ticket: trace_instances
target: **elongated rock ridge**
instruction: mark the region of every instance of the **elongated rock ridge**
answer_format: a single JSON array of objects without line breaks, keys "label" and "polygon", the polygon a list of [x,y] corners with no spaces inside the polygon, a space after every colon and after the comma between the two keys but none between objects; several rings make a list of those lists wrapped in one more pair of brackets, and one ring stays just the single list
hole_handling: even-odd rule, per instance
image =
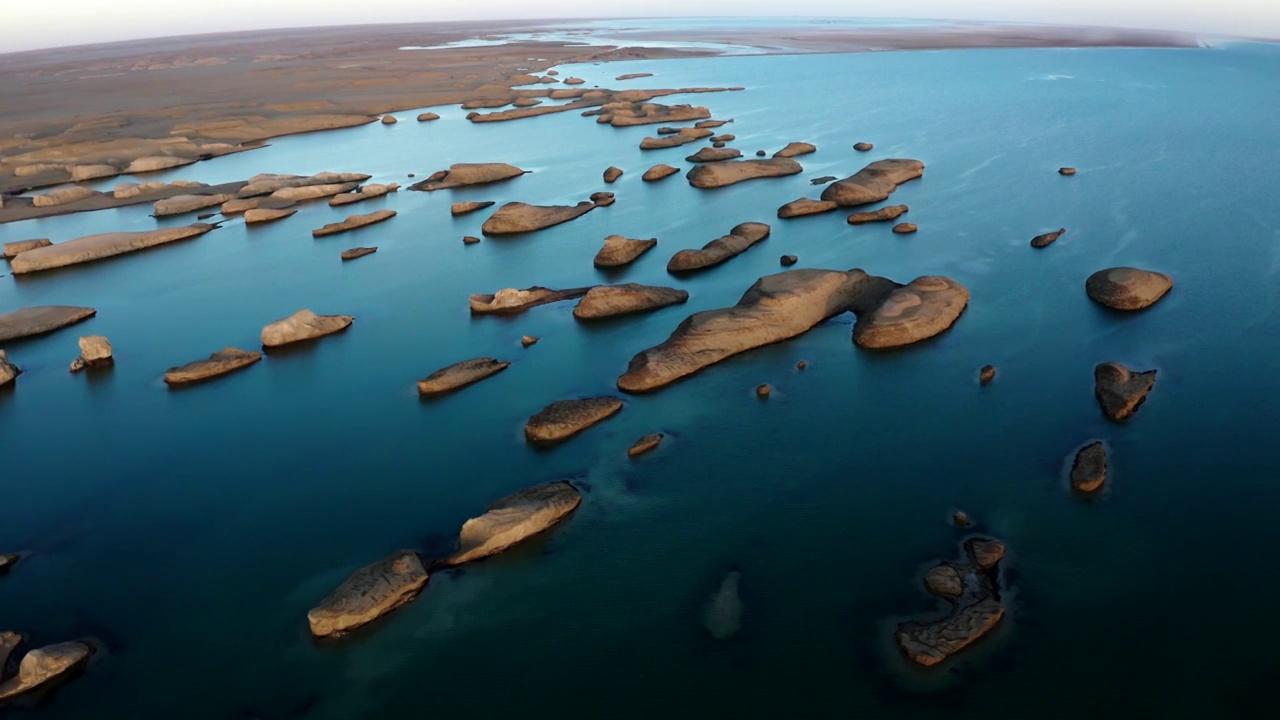
[{"label": "elongated rock ridge", "polygon": [[445,566],[454,566],[492,556],[529,539],[551,528],[563,520],[579,506],[582,494],[568,481],[557,481],[530,487],[495,501],[482,516],[466,520],[459,534],[459,548],[455,553],[438,563]]},{"label": "elongated rock ridge", "polygon": [[32,306],[0,315],[0,342],[45,334],[80,322],[96,315],[96,310],[92,308],[71,306]]},{"label": "elongated rock ridge", "polygon": [[261,332],[261,341],[264,347],[270,348],[318,338],[344,330],[352,324],[353,317],[345,315],[336,315],[320,316],[308,309],[303,309],[290,316],[266,325]]},{"label": "elongated rock ridge", "polygon": [[258,351],[248,351],[232,347],[228,347],[210,355],[207,359],[194,361],[181,366],[171,368],[164,374],[164,381],[169,385],[183,385],[205,381],[243,369],[261,360],[263,354]]},{"label": "elongated rock ridge", "polygon": [[545,229],[577,218],[598,207],[605,206],[613,202],[611,197],[606,200],[592,201],[584,201],[572,206],[561,205],[549,206],[540,206],[517,202],[506,203],[482,224],[482,232],[486,235],[499,235],[525,233]]},{"label": "elongated rock ridge", "polygon": [[214,229],[215,225],[203,223],[195,223],[187,226],[136,232],[120,232],[90,235],[20,253],[9,262],[14,274],[24,274],[81,264],[200,236]]},{"label": "elongated rock ridge", "polygon": [[345,232],[384,221],[396,216],[397,211],[388,209],[382,209],[369,214],[349,216],[342,221],[327,224],[321,228],[312,231],[313,237],[318,238]]},{"label": "elongated rock ridge", "polygon": [[715,239],[698,250],[680,250],[669,260],[667,270],[673,273],[694,271],[717,265],[747,250],[752,246],[768,237],[771,229],[769,225],[763,223],[749,222],[736,225],[728,235]]},{"label": "elongated rock ridge", "polygon": [[556,401],[529,418],[525,427],[526,438],[531,444],[549,445],[563,442],[592,426],[618,413],[623,407],[622,401],[614,397],[598,397],[592,398]]},{"label": "elongated rock ridge", "polygon": [[367,624],[410,602],[416,598],[428,581],[428,575],[416,553],[411,550],[401,550],[384,559],[356,570],[314,608],[308,612],[307,618],[312,634],[317,637],[338,636]]},{"label": "elongated rock ridge", "polygon": [[858,206],[882,201],[888,198],[903,183],[922,176],[924,171],[924,165],[921,161],[908,159],[888,159],[873,162],[852,176],[835,182],[827,186],[821,195],[821,199],[834,201],[842,207]]},{"label": "elongated rock ridge", "polygon": [[629,283],[618,285],[602,285],[591,288],[575,308],[573,314],[579,320],[601,319],[639,312],[644,312],[686,302],[689,296],[686,290]]},{"label": "elongated rock ridge", "polygon": [[474,294],[470,296],[470,309],[473,314],[516,314],[536,306],[581,297],[589,291],[591,287],[573,288],[562,290],[554,290],[539,286],[534,286],[523,290],[509,289],[501,290],[494,294]]},{"label": "elongated rock ridge", "polygon": [[436,371],[417,383],[417,387],[421,396],[428,397],[446,394],[478,382],[494,375],[509,367],[510,363],[487,357],[482,357],[459,362]]},{"label": "elongated rock ridge", "polygon": [[803,173],[803,167],[791,158],[773,158],[771,159],[725,160],[717,162],[704,163],[690,170],[686,175],[690,186],[701,189],[711,189],[724,187],[749,180],[780,177]]},{"label": "elongated rock ridge", "polygon": [[411,186],[409,190],[418,190],[433,191],[460,187],[493,183],[518,177],[527,172],[517,167],[504,163],[458,163],[445,170],[438,171],[426,179]]}]

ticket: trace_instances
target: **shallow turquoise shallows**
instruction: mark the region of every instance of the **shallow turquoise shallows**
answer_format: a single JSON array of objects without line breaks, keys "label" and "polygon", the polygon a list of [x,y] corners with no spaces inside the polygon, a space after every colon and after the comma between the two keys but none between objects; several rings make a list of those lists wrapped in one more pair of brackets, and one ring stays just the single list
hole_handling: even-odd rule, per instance
[{"label": "shallow turquoise shallows", "polygon": [[[0,550],[30,553],[0,584],[0,629],[24,631],[37,645],[90,635],[105,645],[88,672],[30,715],[46,719],[131,718],[856,717],[861,718],[1236,717],[1269,701],[1280,594],[1275,574],[1280,363],[1280,51],[1268,45],[1180,50],[984,50],[645,61],[559,68],[593,86],[746,86],[746,91],[673,98],[708,105],[747,156],[800,140],[818,145],[801,175],[700,192],[679,177],[643,184],[642,171],[697,149],[637,150],[652,127],[613,129],[573,113],[474,126],[453,106],[440,119],[305,135],[161,175],[216,183],[264,172],[358,171],[405,184],[455,162],[509,161],[533,173],[495,186],[430,193],[406,192],[339,209],[311,203],[283,222],[247,229],[238,219],[199,239],[78,268],[0,281],[0,312],[40,304],[93,305],[98,317],[73,328],[3,347],[26,372],[0,398]],[[852,315],[841,316],[792,341],[742,355],[655,394],[627,398],[622,413],[553,450],[535,450],[522,439],[525,418],[554,400],[610,393],[633,354],[663,340],[689,312],[731,305],[758,277],[779,271],[779,255],[797,254],[800,267],[862,269],[900,281],[940,273],[966,284],[973,300],[951,332],[906,350],[872,354],[851,344]],[[579,511],[548,535],[489,561],[434,575],[422,596],[379,623],[337,642],[313,643],[304,614],[352,570],[403,547],[447,553],[462,522],[512,490],[564,477],[585,490]],[[895,621],[935,609],[918,582],[927,563],[953,555],[962,536],[947,521],[958,508],[1007,545],[1008,616],[993,637],[933,673],[908,669],[891,641]],[[927,173],[894,194],[920,232],[894,236],[888,224],[848,227],[841,214],[777,221],[778,205],[820,191],[808,181],[889,157],[921,158]],[[467,296],[515,286],[571,287],[605,282],[675,285],[690,291],[689,304],[587,327],[573,320],[571,301],[508,318],[469,316]],[[302,308],[357,317],[350,330],[212,383],[170,392],[162,372],[230,345],[254,350],[262,325]],[[489,212],[450,218],[453,200],[571,203],[608,188],[618,202],[551,230],[465,246]],[[1142,314],[1109,313],[1085,297],[1085,278],[1115,264],[1161,270],[1177,281],[1170,295]],[[1107,423],[1093,398],[1092,368],[1106,359],[1160,372],[1153,394],[1128,425]],[[772,223],[772,237],[724,265],[688,278],[667,275],[666,260],[750,220]],[[156,227],[145,206],[0,226],[2,241]],[[420,402],[413,384],[437,368],[480,355],[512,361],[509,370],[443,400]],[[742,570],[743,631],[730,641],[713,640],[702,626],[702,607],[732,565]],[[1111,477],[1099,498],[1073,497],[1063,474],[1075,449],[1094,438],[1111,447]],[[607,234],[660,239],[657,248],[620,273],[596,272],[591,260]],[[111,371],[68,375],[79,334],[108,335],[117,355]],[[399,217],[349,234],[313,241],[310,229],[385,206]],[[659,451],[632,461],[626,447],[651,431],[668,434]],[[1027,241],[1062,226],[1068,234],[1044,251]],[[340,250],[376,244],[377,254],[343,264]],[[978,386],[979,367],[1000,368],[992,386]],[[612,187],[600,179],[609,164],[627,171]],[[654,79],[613,83],[625,72],[654,72]],[[753,390],[766,381],[775,393],[762,403]]]}]

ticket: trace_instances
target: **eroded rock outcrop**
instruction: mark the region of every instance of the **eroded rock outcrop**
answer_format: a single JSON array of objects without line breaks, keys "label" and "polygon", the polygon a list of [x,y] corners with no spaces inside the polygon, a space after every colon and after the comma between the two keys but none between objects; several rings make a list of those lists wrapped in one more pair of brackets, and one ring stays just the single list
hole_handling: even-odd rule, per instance
[{"label": "eroded rock outcrop", "polygon": [[1087,279],[1085,286],[1088,296],[1096,302],[1112,309],[1130,311],[1142,310],[1152,305],[1163,297],[1173,286],[1173,280],[1170,276],[1157,272],[1130,267],[1115,267],[1096,272]]},{"label": "eroded rock outcrop", "polygon": [[613,183],[624,174],[623,170],[615,166],[611,166],[605,170],[603,174],[603,180],[607,183]]},{"label": "eroded rock outcrop", "polygon": [[816,152],[816,146],[805,142],[791,142],[785,147],[774,154],[773,158],[790,158],[802,155]]},{"label": "eroded rock outcrop", "polygon": [[341,261],[349,261],[372,254],[377,252],[378,246],[366,247],[362,246],[356,247],[343,251],[340,255]]},{"label": "eroded rock outcrop", "polygon": [[359,186],[356,182],[319,184],[283,188],[270,194],[271,200],[281,200],[297,202],[324,198],[350,192]]},{"label": "eroded rock outcrop", "polygon": [[200,236],[214,229],[215,225],[203,223],[195,223],[187,226],[136,232],[121,232],[90,235],[21,253],[10,261],[14,274],[24,274],[85,263]]},{"label": "eroded rock outcrop", "polygon": [[557,401],[547,406],[529,418],[525,426],[525,437],[531,443],[541,445],[557,444],[565,441],[594,425],[618,413],[623,407],[622,401],[614,397],[596,397],[590,398]]},{"label": "eroded rock outcrop", "polygon": [[703,164],[691,169],[686,175],[690,185],[696,188],[705,189],[719,188],[754,179],[781,177],[798,174],[804,170],[798,162],[789,158],[773,158],[769,159],[730,160]]},{"label": "eroded rock outcrop", "polygon": [[330,198],[329,206],[339,206],[358,202],[386,195],[399,189],[399,185],[395,183],[388,184],[370,184],[359,187],[355,191],[336,195]]},{"label": "eroded rock outcrop", "polygon": [[665,436],[660,433],[644,435],[636,441],[628,450],[628,455],[633,458],[652,451],[658,448]]},{"label": "eroded rock outcrop", "polygon": [[923,276],[891,292],[871,311],[860,314],[853,332],[854,342],[864,348],[891,348],[915,343],[935,336],[950,328],[957,320],[967,305],[970,293],[963,285],[949,278],[937,276]]},{"label": "eroded rock outcrop", "polygon": [[344,330],[352,324],[354,317],[345,315],[318,315],[308,309],[303,309],[290,316],[266,325],[261,332],[261,342],[264,347],[271,348],[323,337]]},{"label": "eroded rock outcrop", "polygon": [[912,234],[918,232],[918,226],[913,223],[904,222],[895,225],[892,229],[892,232],[896,234]]},{"label": "eroded rock outcrop", "polygon": [[71,641],[39,648],[28,652],[20,661],[17,674],[0,685],[0,702],[37,689],[51,687],[71,678],[74,672],[86,664],[94,652],[94,648],[84,641]]},{"label": "eroded rock outcrop", "polygon": [[437,171],[425,180],[410,186],[410,190],[433,191],[468,186],[487,184],[506,180],[521,176],[527,172],[510,164],[502,163],[458,163],[445,170]]},{"label": "eroded rock outcrop", "polygon": [[639,312],[649,311],[686,302],[689,295],[685,290],[628,283],[619,285],[602,285],[591,288],[574,309],[573,314],[579,320],[599,319]]},{"label": "eroded rock outcrop", "polygon": [[425,112],[417,115],[417,121],[424,122],[436,120],[440,119],[440,117],[437,113],[431,112]]},{"label": "eroded rock outcrop", "polygon": [[765,223],[747,222],[734,227],[729,234],[708,243],[700,250],[681,250],[670,259],[667,268],[669,272],[686,272],[698,270],[717,265],[745,251],[755,244],[769,237],[771,228]]},{"label": "eroded rock outcrop", "polygon": [[875,147],[873,144],[865,142],[858,142],[853,145],[853,149],[860,152],[866,152],[871,150]]},{"label": "eroded rock outcrop", "polygon": [[685,158],[688,162],[697,163],[716,162],[738,158],[743,155],[739,150],[731,148],[704,148],[699,149],[696,153]]},{"label": "eroded rock outcrop", "polygon": [[17,241],[11,242],[3,244],[3,258],[10,259],[16,257],[19,253],[43,247],[47,247],[52,244],[50,240],[45,238]]},{"label": "eroded rock outcrop", "polygon": [[211,195],[178,195],[156,201],[153,206],[153,214],[156,218],[192,212],[225,203],[235,197],[230,194],[215,194]]},{"label": "eroded rock outcrop", "polygon": [[[22,372],[20,368],[10,361],[6,352],[0,349],[0,387],[4,387],[13,382]],[[4,568],[5,572],[11,564],[17,561],[12,559],[5,562]]]},{"label": "eroded rock outcrop", "polygon": [[297,213],[297,209],[265,208],[254,208],[244,211],[243,215],[243,219],[246,224],[257,224],[276,221],[289,217]]},{"label": "eroded rock outcrop", "polygon": [[1066,229],[1064,228],[1055,231],[1035,236],[1030,242],[1030,246],[1034,248],[1042,248],[1046,247],[1054,242],[1066,233]]},{"label": "eroded rock outcrop", "polygon": [[710,129],[684,128],[675,133],[656,138],[652,137],[647,137],[643,139],[639,146],[641,150],[649,150],[671,148],[698,141],[714,134]]},{"label": "eroded rock outcrop", "polygon": [[52,190],[44,194],[34,196],[32,200],[34,207],[51,207],[63,205],[87,199],[102,194],[90,188],[81,186],[71,186]]},{"label": "eroded rock outcrop", "polygon": [[778,217],[784,219],[824,213],[834,211],[838,206],[834,201],[815,200],[807,198],[799,198],[780,207],[777,212]]},{"label": "eroded rock outcrop", "polygon": [[1070,482],[1073,489],[1081,493],[1092,493],[1098,491],[1105,482],[1107,474],[1107,453],[1103,443],[1095,441],[1081,448],[1076,455],[1070,473]]},{"label": "eroded rock outcrop", "polygon": [[105,336],[80,336],[78,343],[80,350],[80,355],[70,364],[69,371],[75,373],[87,368],[106,366],[113,363],[113,350],[109,341]]},{"label": "eroded rock outcrop", "polygon": [[523,290],[511,289],[503,289],[494,294],[474,294],[470,296],[470,309],[473,314],[517,314],[536,306],[581,297],[589,291],[589,287],[554,290],[538,286],[534,286]]},{"label": "eroded rock outcrop", "polygon": [[228,347],[212,354],[207,358],[171,368],[165,372],[164,381],[169,385],[182,385],[201,382],[246,368],[262,359],[262,353],[258,351],[247,351],[232,347]]},{"label": "eroded rock outcrop", "polygon": [[670,106],[651,102],[611,102],[602,106],[603,117],[607,117],[609,124],[615,127],[626,127],[649,124],[692,121],[710,118],[711,114],[709,108],[684,104]]},{"label": "eroded rock outcrop", "polygon": [[416,598],[428,581],[428,575],[415,551],[401,550],[384,559],[356,570],[314,608],[308,612],[307,618],[312,634],[317,637],[338,636],[367,624],[410,602]]},{"label": "eroded rock outcrop", "polygon": [[946,601],[949,607],[946,616],[930,621],[911,620],[900,624],[895,633],[896,641],[908,659],[922,666],[935,666],[972,644],[991,631],[1003,617],[1005,610],[1000,594],[998,563],[1004,554],[1004,546],[997,541],[974,538],[964,543],[964,558],[955,562],[945,562],[925,572],[925,587],[932,594]]},{"label": "eroded rock outcrop", "polygon": [[921,177],[924,171],[924,165],[921,161],[908,159],[888,159],[873,162],[852,176],[835,182],[826,187],[821,195],[821,199],[835,201],[842,207],[858,206],[882,201],[888,198],[902,183]]},{"label": "eroded rock outcrop", "polygon": [[572,206],[540,206],[517,202],[506,203],[482,224],[482,232],[487,235],[499,235],[532,232],[554,226],[577,218],[596,208],[613,203],[611,196],[595,201],[584,201]]},{"label": "eroded rock outcrop", "polygon": [[97,315],[94,308],[70,306],[32,306],[0,315],[0,342],[45,334],[82,321]]},{"label": "eroded rock outcrop", "polygon": [[435,396],[449,393],[488,378],[509,367],[510,363],[487,357],[482,357],[459,362],[436,371],[417,383],[419,394],[425,397]]},{"label": "eroded rock outcrop", "polygon": [[647,170],[642,176],[642,180],[646,182],[654,182],[678,173],[679,169],[670,165],[664,164],[658,164]]},{"label": "eroded rock outcrop", "polygon": [[546,531],[563,520],[579,506],[582,494],[568,481],[557,481],[531,487],[500,499],[493,503],[482,516],[465,521],[459,535],[459,548],[454,554],[440,561],[441,565],[454,566],[492,556]]},{"label": "eroded rock outcrop", "polygon": [[130,175],[147,173],[160,171],[193,164],[196,160],[185,158],[166,156],[145,156],[133,160],[124,170],[122,174]]},{"label": "eroded rock outcrop", "polygon": [[612,235],[604,238],[604,245],[598,252],[593,262],[596,267],[603,268],[610,268],[628,265],[640,256],[657,245],[657,239],[629,239],[619,235]]},{"label": "eroded rock outcrop", "polygon": [[908,205],[895,205],[893,206],[887,206],[874,211],[854,213],[848,216],[847,221],[849,224],[856,225],[880,222],[892,221],[909,211]]},{"label": "eroded rock outcrop", "polygon": [[1095,366],[1095,395],[1104,414],[1114,422],[1123,422],[1133,415],[1142,404],[1153,387],[1156,380],[1157,370],[1135,372],[1119,362],[1105,362]]},{"label": "eroded rock outcrop", "polygon": [[[345,185],[349,184],[353,187],[369,179],[370,175],[358,173],[345,173],[323,172],[310,176],[301,176],[282,174],[260,174],[250,178],[246,185],[237,192],[238,198],[247,198],[274,194],[283,189],[325,185]],[[338,192],[346,192],[350,188]]]},{"label": "eroded rock outcrop", "polygon": [[453,203],[450,210],[452,216],[458,216],[467,214],[493,206],[496,201],[468,201],[464,202]]},{"label": "eroded rock outcrop", "polygon": [[342,233],[384,221],[396,216],[397,212],[389,209],[383,209],[367,214],[350,216],[342,221],[327,224],[321,228],[312,231],[313,237],[317,238]]}]

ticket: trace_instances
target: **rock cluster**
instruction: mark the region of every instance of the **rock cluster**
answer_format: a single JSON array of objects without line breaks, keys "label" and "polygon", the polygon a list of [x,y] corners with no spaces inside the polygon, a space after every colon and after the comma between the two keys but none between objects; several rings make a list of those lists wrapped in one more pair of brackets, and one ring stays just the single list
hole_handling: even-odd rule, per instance
[{"label": "rock cluster", "polygon": [[1005,609],[1000,596],[998,565],[1004,554],[1004,546],[997,541],[972,538],[964,543],[964,558],[956,562],[944,562],[925,572],[924,583],[927,591],[949,603],[949,610],[945,616],[931,621],[912,620],[899,624],[895,634],[896,641],[908,659],[922,666],[935,666],[978,640],[992,630],[1004,616]]}]

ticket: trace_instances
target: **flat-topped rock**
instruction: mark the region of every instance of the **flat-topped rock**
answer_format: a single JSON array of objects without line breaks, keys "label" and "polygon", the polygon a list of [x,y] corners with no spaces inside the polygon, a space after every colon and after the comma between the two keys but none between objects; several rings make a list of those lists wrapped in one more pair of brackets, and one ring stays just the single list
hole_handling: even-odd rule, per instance
[{"label": "flat-topped rock", "polygon": [[814,145],[804,142],[791,142],[782,149],[773,154],[773,158],[790,158],[806,154],[814,153],[818,149]]},{"label": "flat-topped rock", "polygon": [[359,186],[354,182],[307,185],[296,187],[286,187],[271,193],[270,198],[274,200],[284,200],[296,202],[324,198],[350,192]]},{"label": "flat-topped rock", "polygon": [[862,152],[866,152],[871,150],[875,147],[872,143],[862,142],[857,142],[852,147],[857,151]]},{"label": "flat-topped rock", "polygon": [[659,433],[655,434],[648,434],[638,439],[628,450],[629,457],[635,457],[649,452],[658,448],[664,438],[664,434]]},{"label": "flat-topped rock", "polygon": [[[237,197],[244,198],[266,195],[272,195],[283,189],[310,186],[350,185],[352,186],[338,192],[346,192],[370,178],[369,174],[322,172],[311,176],[302,176],[282,174],[260,174],[250,178],[246,185],[237,192]],[[328,195],[338,194],[334,192]]]},{"label": "flat-topped rock", "polygon": [[574,309],[573,314],[578,320],[602,319],[632,313],[649,311],[686,302],[689,295],[687,291],[673,288],[651,286],[630,283],[618,285],[602,285],[591,288]]},{"label": "flat-topped rock", "polygon": [[232,347],[228,347],[210,355],[207,359],[199,360],[168,369],[163,377],[167,385],[182,385],[201,382],[246,368],[262,359],[262,353],[258,351],[248,351]]},{"label": "flat-topped rock", "polygon": [[145,156],[134,159],[124,170],[122,174],[133,175],[160,171],[193,164],[196,160],[185,158],[166,156]]},{"label": "flat-topped rock", "polygon": [[1123,422],[1133,415],[1142,404],[1153,387],[1156,380],[1157,370],[1135,372],[1119,362],[1105,362],[1095,366],[1095,393],[1104,414],[1114,422]]},{"label": "flat-topped rock", "polygon": [[1130,311],[1142,310],[1152,305],[1163,297],[1173,286],[1173,280],[1170,276],[1157,272],[1131,267],[1115,267],[1096,272],[1087,279],[1085,286],[1088,296],[1096,302],[1112,309]]},{"label": "flat-topped rock", "polygon": [[261,342],[264,347],[270,348],[323,337],[344,330],[352,324],[354,317],[345,315],[318,315],[308,309],[303,309],[290,316],[266,325],[261,332]]},{"label": "flat-topped rock", "polygon": [[388,125],[396,124],[398,121],[396,117],[391,115],[383,115],[380,120],[381,124]]},{"label": "flat-topped rock", "polygon": [[926,590],[945,601],[949,607],[945,616],[932,620],[912,620],[899,624],[894,637],[908,659],[922,666],[931,667],[943,662],[989,633],[1003,618],[1005,609],[1000,597],[998,564],[1004,553],[1004,546],[997,541],[974,538],[964,543],[965,556],[961,561],[941,563],[925,573],[924,582]]},{"label": "flat-topped rock", "polygon": [[72,673],[84,665],[95,651],[89,644],[81,641],[72,641],[47,646],[30,651],[20,661],[17,674],[0,685],[0,702],[37,689],[52,686],[70,678]]},{"label": "flat-topped rock", "polygon": [[153,214],[156,218],[192,212],[222,204],[236,197],[230,194],[193,195],[178,195],[156,201],[153,205]]},{"label": "flat-topped rock", "polygon": [[70,372],[78,372],[86,368],[110,365],[113,361],[113,349],[108,339],[103,336],[94,335],[80,337],[78,343],[80,350],[80,354],[70,365]]},{"label": "flat-topped rock", "polygon": [[467,186],[487,184],[506,180],[521,176],[527,171],[506,163],[457,163],[446,170],[438,171],[427,179],[411,186],[411,190],[433,191]]},{"label": "flat-topped rock", "polygon": [[529,107],[533,107],[541,104],[543,100],[531,97],[519,97],[511,103],[514,107],[520,108]]},{"label": "flat-topped rock", "polygon": [[822,199],[835,201],[842,207],[856,206],[878,202],[885,200],[903,183],[922,176],[924,171],[924,165],[920,160],[904,159],[888,159],[873,162],[852,176],[828,185],[821,194]]},{"label": "flat-topped rock", "polygon": [[356,247],[343,251],[340,255],[342,261],[349,261],[372,254],[377,252],[378,248],[375,246],[370,247]]},{"label": "flat-topped rock", "polygon": [[777,212],[778,217],[784,219],[804,216],[824,213],[836,210],[838,206],[834,201],[815,200],[807,198],[799,198],[780,207]]},{"label": "flat-topped rock", "polygon": [[195,223],[187,226],[157,229],[151,231],[106,233],[86,236],[21,253],[10,261],[11,268],[16,275],[81,264],[200,236],[214,229],[215,225],[203,223]]},{"label": "flat-topped rock", "polygon": [[70,306],[32,306],[0,315],[0,342],[45,334],[82,321],[94,316],[97,312],[93,308]]},{"label": "flat-topped rock", "polygon": [[603,174],[603,180],[607,183],[613,183],[624,174],[623,170],[615,166],[611,166],[605,170]]},{"label": "flat-topped rock", "polygon": [[297,213],[297,209],[265,208],[258,208],[257,207],[243,211],[243,219],[246,224],[257,224],[276,221],[289,217]]},{"label": "flat-topped rock", "polygon": [[937,276],[924,276],[890,292],[874,310],[860,314],[853,333],[854,342],[861,347],[873,349],[897,347],[921,341],[942,333],[953,325],[967,306],[969,295],[968,289],[953,279]]},{"label": "flat-topped rock", "polygon": [[703,624],[712,637],[718,640],[728,640],[738,633],[741,629],[744,606],[739,589],[741,575],[738,570],[730,570],[704,607]]},{"label": "flat-topped rock", "polygon": [[425,112],[417,115],[417,121],[424,122],[436,120],[440,119],[440,115],[436,113],[432,112]]},{"label": "flat-topped rock", "polygon": [[892,232],[896,234],[912,234],[918,231],[918,226],[913,223],[904,222],[896,225],[892,228]]},{"label": "flat-topped rock", "polygon": [[884,207],[874,211],[854,213],[848,216],[847,220],[848,224],[854,225],[869,224],[867,223],[892,221],[909,211],[908,205],[894,205]]},{"label": "flat-topped rock", "polygon": [[436,371],[417,383],[419,394],[423,396],[436,396],[455,391],[490,377],[509,367],[510,363],[487,357],[481,357],[456,363]]},{"label": "flat-topped rock", "polygon": [[[4,387],[10,384],[22,373],[21,369],[10,361],[5,351],[0,350],[0,387]],[[5,563],[7,567],[10,563]]]},{"label": "flat-topped rock", "polygon": [[711,113],[708,108],[689,104],[667,105],[649,102],[612,102],[604,105],[602,109],[609,118],[609,124],[615,127],[626,127],[649,124],[683,122],[711,118]]},{"label": "flat-topped rock", "polygon": [[581,493],[567,481],[558,481],[530,487],[502,498],[493,503],[482,516],[466,520],[459,534],[459,548],[454,554],[440,561],[444,566],[454,566],[492,556],[546,531],[564,519],[577,508],[581,501]]},{"label": "flat-topped rock", "polygon": [[624,266],[634,261],[640,256],[657,245],[657,239],[629,239],[619,235],[612,235],[604,238],[604,245],[595,256],[593,263],[598,268],[610,268]]},{"label": "flat-topped rock", "polygon": [[34,207],[54,207],[84,200],[102,194],[92,189],[82,186],[69,186],[55,189],[40,195],[33,196],[32,200]]},{"label": "flat-topped rock", "polygon": [[1072,176],[1076,174],[1077,170],[1073,167],[1063,167],[1058,170],[1058,174],[1065,176]]},{"label": "flat-topped rock", "polygon": [[356,570],[306,615],[312,636],[321,637],[338,636],[367,624],[410,602],[416,598],[428,581],[428,575],[415,551],[400,550],[389,557]]},{"label": "flat-topped rock", "polygon": [[536,306],[582,297],[589,291],[589,287],[574,288],[562,290],[554,290],[539,286],[534,286],[523,290],[511,289],[503,289],[494,294],[472,294],[469,299],[472,314],[513,314],[522,312]]},{"label": "flat-topped rock", "polygon": [[525,426],[525,437],[531,443],[545,445],[563,442],[592,426],[618,413],[623,407],[622,401],[614,397],[597,397],[591,398],[557,401],[547,406],[529,418]]},{"label": "flat-topped rock", "polygon": [[575,77],[566,78],[563,82],[567,85],[579,85],[585,83],[585,80]]},{"label": "flat-topped rock", "polygon": [[695,188],[704,189],[719,188],[750,180],[794,175],[803,171],[803,167],[797,162],[789,158],[773,158],[767,159],[729,160],[703,164],[693,168],[686,174],[689,184]]},{"label": "flat-topped rock", "polygon": [[1093,442],[1080,449],[1076,455],[1070,473],[1070,482],[1073,489],[1081,493],[1090,493],[1095,492],[1101,488],[1105,482],[1107,474],[1107,455],[1105,447],[1102,442]]},{"label": "flat-topped rock", "polygon": [[646,182],[652,182],[657,181],[678,173],[679,169],[670,165],[664,164],[658,164],[647,170],[642,176],[642,180]]},{"label": "flat-topped rock", "polygon": [[67,166],[66,170],[69,174],[72,182],[80,182],[116,176],[122,172],[120,168],[112,164],[96,163],[94,164],[80,164]]},{"label": "flat-topped rock", "polygon": [[652,77],[654,73],[628,73],[616,77],[615,81],[622,81],[647,77]]},{"label": "flat-topped rock", "polygon": [[708,243],[700,250],[681,250],[670,259],[667,268],[669,272],[686,272],[698,270],[717,265],[745,251],[755,244],[767,238],[770,233],[770,226],[764,223],[748,222],[734,227],[729,234]]},{"label": "flat-topped rock", "polygon": [[352,215],[341,221],[327,224],[321,228],[312,231],[313,238],[317,238],[342,233],[384,221],[396,216],[398,212],[388,209],[382,209],[369,214],[359,215]]},{"label": "flat-topped rock", "polygon": [[547,206],[532,205],[520,202],[506,203],[482,224],[482,232],[487,235],[499,235],[532,232],[551,227],[577,218],[596,208],[612,202],[612,197],[598,201],[584,201],[572,206],[561,205]]},{"label": "flat-topped rock", "polygon": [[826,184],[837,179],[835,176],[826,175],[811,179],[810,182],[813,185],[821,185]]},{"label": "flat-topped rock", "polygon": [[467,214],[496,205],[495,201],[467,201],[452,204],[450,209],[451,215],[456,216]]},{"label": "flat-topped rock", "polygon": [[3,245],[3,258],[10,259],[16,257],[19,253],[35,249],[52,245],[52,242],[46,238],[41,238],[10,242]]},{"label": "flat-topped rock", "polygon": [[1042,248],[1046,247],[1054,242],[1066,233],[1066,228],[1055,231],[1035,236],[1030,242],[1030,246],[1034,248]]},{"label": "flat-topped rock", "polygon": [[263,201],[263,197],[253,197],[249,198],[234,198],[224,203],[220,206],[219,211],[222,215],[227,216],[242,214],[249,210],[257,208]]},{"label": "flat-topped rock", "polygon": [[738,150],[733,148],[704,148],[699,149],[696,153],[685,158],[686,161],[694,163],[714,162],[733,159],[741,157],[742,153]]},{"label": "flat-topped rock", "polygon": [[736,140],[736,135],[732,134],[722,134],[711,137],[711,141],[714,143],[725,143]]},{"label": "flat-topped rock", "polygon": [[715,134],[712,130],[699,128],[684,128],[675,133],[656,138],[652,137],[647,137],[643,139],[639,146],[641,150],[649,150],[671,148],[694,142]]},{"label": "flat-topped rock", "polygon": [[682,322],[666,341],[635,356],[617,383],[618,389],[634,393],[649,392],[663,387],[737,354],[799,336],[823,321],[861,304],[874,302],[895,285],[890,281],[869,275],[861,270],[842,271],[804,269],[787,271],[758,279],[734,306],[695,313]]},{"label": "flat-topped rock", "polygon": [[400,185],[394,183],[388,184],[370,184],[361,186],[352,192],[332,196],[329,201],[330,206],[339,206],[354,203],[387,195],[398,190]]}]

